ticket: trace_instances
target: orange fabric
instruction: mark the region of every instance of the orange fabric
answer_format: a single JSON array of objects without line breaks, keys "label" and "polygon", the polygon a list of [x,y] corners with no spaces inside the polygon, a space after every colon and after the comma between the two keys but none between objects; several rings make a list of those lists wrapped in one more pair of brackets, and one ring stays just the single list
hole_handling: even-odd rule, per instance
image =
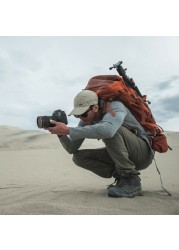
[{"label": "orange fabric", "polygon": [[[90,79],[85,89],[91,90],[97,93],[98,96],[105,101],[119,100],[128,108],[137,120],[142,126],[145,130],[150,132],[152,140],[152,145],[151,145],[153,149],[159,152],[165,152],[168,150],[168,146],[166,138],[163,133],[163,132],[158,126],[146,101],[147,95],[139,96],[135,90],[127,86],[121,76],[113,75],[100,75],[94,77]],[[112,115],[116,112],[109,111]],[[105,104],[105,108],[107,107]]]}]

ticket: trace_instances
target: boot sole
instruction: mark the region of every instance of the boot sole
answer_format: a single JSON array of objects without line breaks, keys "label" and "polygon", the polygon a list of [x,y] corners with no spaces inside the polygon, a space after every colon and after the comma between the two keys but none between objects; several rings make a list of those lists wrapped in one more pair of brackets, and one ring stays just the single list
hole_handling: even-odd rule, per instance
[{"label": "boot sole", "polygon": [[123,195],[116,194],[115,191],[111,190],[108,191],[108,195],[109,197],[120,198],[124,197],[127,198],[133,198],[135,196],[143,196],[143,192],[141,191],[137,191],[129,195],[126,194],[125,196],[125,194]]}]

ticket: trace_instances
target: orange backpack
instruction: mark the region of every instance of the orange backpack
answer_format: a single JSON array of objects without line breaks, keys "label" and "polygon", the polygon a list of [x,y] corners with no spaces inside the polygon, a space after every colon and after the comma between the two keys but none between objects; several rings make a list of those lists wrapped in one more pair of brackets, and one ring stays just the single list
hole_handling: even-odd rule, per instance
[{"label": "orange backpack", "polygon": [[152,148],[156,151],[162,153],[167,152],[168,148],[172,149],[168,146],[166,137],[163,132],[163,129],[158,126],[147,103],[145,94],[144,96],[137,94],[141,92],[139,92],[127,85],[122,76],[114,75],[100,75],[91,78],[88,83],[85,89],[91,90],[97,93],[98,97],[103,100],[106,105],[108,102],[116,100],[120,101],[127,107],[144,129],[146,131],[150,132],[148,138]]}]

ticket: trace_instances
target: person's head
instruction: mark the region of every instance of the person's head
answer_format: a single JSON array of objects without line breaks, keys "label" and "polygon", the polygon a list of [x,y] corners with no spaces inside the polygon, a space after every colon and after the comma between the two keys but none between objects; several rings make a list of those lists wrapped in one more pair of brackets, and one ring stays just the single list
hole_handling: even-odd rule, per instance
[{"label": "person's head", "polygon": [[98,105],[98,97],[96,93],[92,91],[88,90],[84,90],[79,93],[78,93],[74,99],[74,109],[70,112],[69,116],[73,114],[76,118],[80,118],[83,122],[87,124],[91,124],[95,119],[98,113],[99,108]]}]

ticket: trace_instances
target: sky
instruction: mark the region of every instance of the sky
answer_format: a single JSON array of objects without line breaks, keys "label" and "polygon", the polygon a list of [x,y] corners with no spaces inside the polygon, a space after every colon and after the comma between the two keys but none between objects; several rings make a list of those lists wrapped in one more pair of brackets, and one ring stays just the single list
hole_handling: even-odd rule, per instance
[{"label": "sky", "polygon": [[[73,107],[73,99],[77,93],[84,89],[89,79],[95,75],[106,74],[117,74],[116,69],[108,70],[111,66],[119,61],[123,61],[123,67],[127,68],[127,72],[128,76],[133,78],[135,82],[142,94],[146,94],[151,102],[150,107],[156,119],[157,123],[166,131],[178,131],[179,115],[179,37],[177,36],[6,36],[0,36],[0,105],[1,109],[0,124],[32,130],[37,129],[36,120],[37,116],[46,115],[51,115],[54,110],[59,109],[63,110],[68,114]],[[68,117],[69,126],[77,126],[77,119],[72,116]]]}]

